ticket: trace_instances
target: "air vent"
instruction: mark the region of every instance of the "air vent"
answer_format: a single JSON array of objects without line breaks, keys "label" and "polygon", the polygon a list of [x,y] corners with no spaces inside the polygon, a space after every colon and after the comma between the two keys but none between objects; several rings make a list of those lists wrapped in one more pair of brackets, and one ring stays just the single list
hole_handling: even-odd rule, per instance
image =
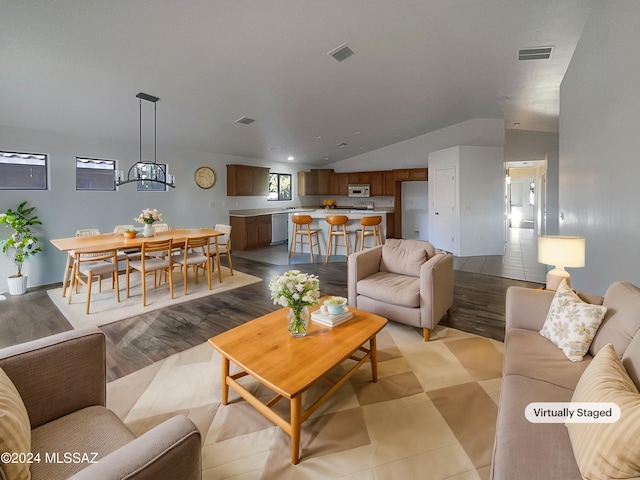
[{"label": "air vent", "polygon": [[244,116],[235,121],[237,122],[235,123],[240,123],[246,125],[248,125],[254,122],[255,122],[255,120],[251,118]]},{"label": "air vent", "polygon": [[345,43],[327,53],[331,56],[336,60],[340,62],[353,55],[354,53]]},{"label": "air vent", "polygon": [[537,47],[533,48],[526,48],[518,50],[518,60],[530,60],[549,59],[552,53],[553,47]]},{"label": "air vent", "polygon": [[337,144],[334,145],[337,147],[346,147],[348,144],[345,142],[341,142]]}]

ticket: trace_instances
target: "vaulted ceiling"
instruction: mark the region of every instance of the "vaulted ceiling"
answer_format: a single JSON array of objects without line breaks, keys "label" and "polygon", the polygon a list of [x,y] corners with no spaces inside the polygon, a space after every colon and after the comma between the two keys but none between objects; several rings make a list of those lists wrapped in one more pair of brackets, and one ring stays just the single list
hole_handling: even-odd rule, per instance
[{"label": "vaulted ceiling", "polygon": [[[558,130],[559,87],[594,0],[176,0],[0,0],[0,124],[129,142],[138,141],[138,92],[161,97],[157,105],[158,147],[184,148],[278,161],[291,156],[304,164],[328,164],[473,118],[505,119],[505,127],[544,131]],[[517,60],[520,48],[553,46],[549,60]],[[340,63],[326,53],[345,43],[355,53]],[[243,115],[256,120],[249,125],[235,123]]]}]

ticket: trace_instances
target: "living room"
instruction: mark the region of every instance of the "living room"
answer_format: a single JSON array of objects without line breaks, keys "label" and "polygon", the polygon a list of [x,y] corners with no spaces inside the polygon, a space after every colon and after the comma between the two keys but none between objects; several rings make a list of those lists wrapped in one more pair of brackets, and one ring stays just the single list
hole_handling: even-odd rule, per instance
[{"label": "living room", "polygon": [[[101,42],[77,53],[81,39],[103,30],[90,21],[91,17],[116,20],[98,4],[56,6],[3,4],[2,57],[7,59],[0,122],[0,148],[8,152],[45,153],[48,157],[48,189],[40,191],[3,190],[0,201],[1,212],[27,199],[44,224],[40,234],[44,251],[26,262],[30,290],[60,283],[66,258],[48,240],[72,236],[78,228],[94,227],[106,232],[118,224],[131,223],[144,207],[157,208],[173,227],[199,227],[228,223],[228,210],[272,207],[272,203],[257,197],[226,197],[225,166],[230,163],[265,166],[278,173],[295,173],[322,165],[340,171],[385,170],[391,168],[428,167],[429,153],[460,145],[503,147],[506,159],[521,159],[526,151],[534,152],[533,159],[557,158],[557,230],[546,233],[586,237],[586,267],[570,271],[573,287],[600,296],[616,279],[640,284],[638,258],[634,253],[640,228],[636,205],[639,194],[635,184],[637,140],[635,116],[640,99],[637,92],[640,67],[627,59],[638,58],[640,7],[633,1],[600,2],[586,1],[542,2],[549,16],[532,28],[531,23],[539,20],[524,3],[486,2],[479,6],[465,5],[467,25],[455,21],[460,9],[425,1],[425,6],[407,5],[403,15],[390,16],[383,4],[350,6],[352,13],[336,19],[331,8],[284,2],[277,16],[265,6],[238,6],[227,13],[230,17],[266,23],[264,28],[252,31],[253,24],[225,24],[225,8],[215,13],[216,25],[227,40],[209,44],[190,40],[194,58],[211,58],[238,77],[206,78],[208,109],[228,119],[214,124],[230,136],[239,134],[248,144],[262,144],[268,155],[239,155],[235,145],[207,149],[185,141],[187,126],[201,119],[180,103],[181,94],[167,95],[168,83],[178,83],[180,90],[203,89],[194,79],[200,70],[182,76],[181,50],[168,48],[154,61],[156,39],[182,29],[198,30],[177,7],[164,4],[172,21],[163,19],[135,52],[146,75],[133,74],[135,57],[121,65],[117,60],[127,47],[105,34]],[[367,132],[351,122],[339,132],[324,133],[314,121],[309,153],[316,143],[330,144],[322,156],[311,154],[290,163],[285,157],[305,152],[300,141],[295,149],[270,139],[277,133],[268,130],[250,131],[251,125],[233,125],[235,118],[256,115],[255,127],[270,121],[257,115],[256,98],[221,88],[227,84],[240,90],[248,75],[262,80],[253,70],[270,58],[281,76],[292,74],[299,84],[318,86],[295,65],[290,69],[278,63],[280,50],[267,48],[301,42],[305,29],[331,29],[334,43],[321,46],[319,55],[327,57],[323,69],[354,68],[349,62],[386,49],[405,36],[417,36],[428,48],[420,16],[455,25],[441,42],[456,50],[464,46],[480,32],[522,27],[531,36],[509,43],[506,52],[514,57],[519,47],[553,45],[564,57],[564,74],[547,79],[543,68],[536,78],[540,123],[554,117],[556,131],[539,131],[535,124],[517,126],[518,110],[507,105],[524,93],[489,87],[494,115],[481,115],[472,102],[464,106],[471,114],[448,117],[446,105],[432,104],[439,121],[418,131],[411,127],[359,141]],[[176,177],[176,188],[163,192],[139,193],[129,184],[110,192],[80,192],[76,190],[76,156],[113,160],[125,171],[138,157],[138,104],[135,95],[141,91],[158,95],[158,157]],[[356,116],[382,117],[396,129],[402,115],[385,103],[374,109],[350,109],[353,101],[340,97],[340,110],[327,112],[335,119]],[[323,112],[323,96],[294,90],[289,98],[276,85],[265,83],[274,103],[281,104],[285,116],[294,113],[298,96],[313,95],[317,109],[303,112],[312,117]],[[252,43],[266,48],[239,59],[228,55],[238,32],[256,32]],[[214,169],[217,181],[211,190],[200,190],[192,180],[196,168],[204,164]],[[354,18],[364,24],[369,17],[372,51],[367,52],[364,40],[347,35]],[[450,72],[451,85],[470,77],[482,81],[482,75],[459,59],[458,69]],[[354,56],[339,63],[325,54],[345,40],[354,50]],[[211,313],[232,318],[235,304],[248,300],[231,294],[231,298]],[[398,72],[390,84],[376,85],[380,97],[403,97],[392,86],[404,80]],[[563,29],[573,34],[573,45],[558,45],[552,33]],[[4,255],[0,260],[0,282],[13,273],[14,266]],[[214,99],[219,96],[239,99],[234,111],[225,111]],[[147,11],[128,11],[126,21],[145,25]],[[350,76],[337,72],[330,90],[340,90]],[[340,284],[342,274],[336,270],[327,277],[335,295]],[[546,113],[544,89],[556,101],[554,113]],[[305,204],[294,192],[292,201],[277,203],[284,208]],[[49,315],[27,304],[20,307],[32,316]],[[63,96],[59,84],[73,85],[74,96]],[[66,119],[76,119],[75,131],[64,130]],[[464,104],[467,83],[455,91]],[[112,90],[119,95],[118,101],[102,100]],[[308,23],[286,33],[301,18],[308,18]],[[386,70],[404,71],[392,60]],[[385,34],[385,14],[394,29]],[[169,79],[169,72],[181,71],[180,79]],[[58,38],[59,31],[75,32],[72,36]],[[119,65],[106,72],[98,64]],[[503,19],[492,28],[488,22],[494,17]],[[558,151],[547,150],[555,137]],[[34,21],[28,33],[21,26]],[[274,272],[264,269],[265,280]],[[333,147],[344,140],[348,147]],[[103,51],[112,42],[114,50]],[[425,73],[410,71],[407,76]]]}]

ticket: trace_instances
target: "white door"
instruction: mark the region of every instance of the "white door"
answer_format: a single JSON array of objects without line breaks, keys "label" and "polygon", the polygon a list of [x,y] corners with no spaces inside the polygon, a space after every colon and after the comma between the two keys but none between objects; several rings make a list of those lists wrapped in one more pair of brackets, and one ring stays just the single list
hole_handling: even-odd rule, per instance
[{"label": "white door", "polygon": [[430,229],[430,241],[438,248],[455,253],[455,214],[456,185],[455,174],[455,168],[447,168],[445,169],[436,170],[434,203],[433,207],[433,220]]}]

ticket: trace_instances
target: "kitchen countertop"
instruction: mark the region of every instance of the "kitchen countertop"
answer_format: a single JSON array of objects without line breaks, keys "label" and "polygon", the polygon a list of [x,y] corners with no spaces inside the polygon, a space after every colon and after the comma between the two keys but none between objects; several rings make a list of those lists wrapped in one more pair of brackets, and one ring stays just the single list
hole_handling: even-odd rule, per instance
[{"label": "kitchen countertop", "polygon": [[330,209],[315,207],[304,207],[279,208],[246,209],[240,210],[229,210],[229,216],[238,217],[248,217],[264,215],[281,214],[291,214],[308,212],[332,214],[349,213],[394,213],[394,207],[381,207],[370,210],[348,207],[334,208]]}]

